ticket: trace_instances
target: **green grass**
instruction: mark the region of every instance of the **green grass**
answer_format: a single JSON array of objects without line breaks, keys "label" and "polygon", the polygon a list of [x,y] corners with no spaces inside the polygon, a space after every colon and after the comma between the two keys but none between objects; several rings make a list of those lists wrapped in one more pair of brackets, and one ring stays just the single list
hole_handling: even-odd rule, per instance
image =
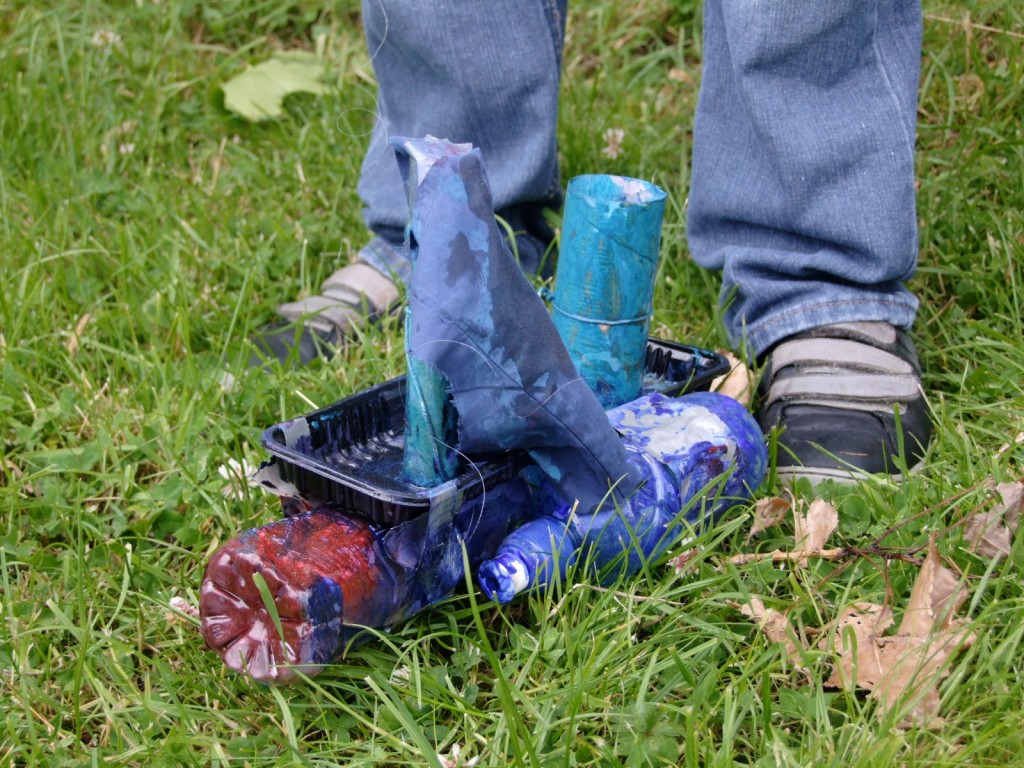
[{"label": "green grass", "polygon": [[[885,541],[891,547],[920,547],[938,529],[943,556],[965,574],[978,643],[955,659],[941,687],[945,725],[939,730],[900,730],[863,695],[822,689],[828,660],[809,652],[812,683],[729,604],[756,593],[802,626],[819,626],[849,600],[893,598],[898,616],[916,572],[912,565],[865,558],[848,565],[718,567],[717,555],[786,546],[787,529],[745,545],[745,513],[715,531],[693,575],[679,579],[664,564],[604,590],[584,583],[499,608],[463,594],[350,655],[309,683],[277,691],[235,677],[204,647],[193,621],[169,619],[167,604],[174,595],[194,600],[207,556],[242,529],[277,518],[276,506],[257,491],[229,499],[217,469],[231,458],[257,463],[262,428],[394,376],[404,368],[397,324],[370,331],[337,361],[274,374],[245,371],[244,338],[271,317],[273,304],[313,288],[364,242],[355,182],[373,107],[373,85],[354,0],[323,7],[312,0],[0,1],[0,510],[0,764],[434,765],[456,745],[483,765],[1002,765],[1019,761],[1024,742],[1020,656],[1024,624],[1019,543],[1009,559],[992,565],[968,553],[955,522],[988,500],[987,482],[1017,479],[1024,455],[1024,327],[1024,128],[1024,16],[1015,1],[927,2],[918,155],[921,262],[912,286],[923,300],[916,333],[937,426],[929,471],[897,488],[871,484],[829,492],[840,509],[842,541],[863,545],[906,518],[915,518]],[[569,23],[561,130],[563,173],[614,172],[654,179],[670,192],[656,323],[658,333],[713,347],[724,343],[715,306],[717,279],[688,260],[683,222],[690,132],[700,66],[700,12],[693,0],[626,3],[596,0],[575,5]],[[343,73],[338,89],[325,97],[294,96],[282,121],[253,126],[222,110],[217,84],[280,46],[312,48],[319,37]],[[626,131],[620,158],[601,154],[607,127]]]}]

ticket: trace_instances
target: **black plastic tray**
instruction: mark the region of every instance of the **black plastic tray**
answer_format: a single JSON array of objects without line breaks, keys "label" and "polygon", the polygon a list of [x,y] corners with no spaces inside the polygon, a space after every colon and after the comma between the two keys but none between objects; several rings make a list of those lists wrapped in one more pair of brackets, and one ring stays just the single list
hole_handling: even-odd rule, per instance
[{"label": "black plastic tray", "polygon": [[[518,452],[479,462],[439,488],[421,488],[407,482],[401,474],[403,444],[405,379],[404,375],[362,391],[306,415],[272,426],[263,433],[262,444],[276,459],[282,479],[295,485],[301,492],[365,516],[381,526],[396,525],[428,511],[434,498],[449,492],[458,493],[466,501],[518,475],[526,459]],[[715,352],[673,342],[653,339],[648,341],[643,388],[645,392],[657,391],[670,396],[708,389],[713,380],[729,370],[729,361]]]}]

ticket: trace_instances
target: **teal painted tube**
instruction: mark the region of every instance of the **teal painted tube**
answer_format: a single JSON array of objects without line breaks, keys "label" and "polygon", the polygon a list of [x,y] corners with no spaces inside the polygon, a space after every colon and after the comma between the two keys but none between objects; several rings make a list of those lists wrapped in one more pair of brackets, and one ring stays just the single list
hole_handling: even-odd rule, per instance
[{"label": "teal painted tube", "polygon": [[579,371],[605,408],[615,407],[640,396],[666,196],[665,192],[650,182],[613,175],[585,175],[572,178],[567,189],[553,303],[553,321]]},{"label": "teal painted tube", "polygon": [[[413,484],[422,487],[433,487],[455,478],[461,468],[460,458],[455,448],[457,442],[458,414],[451,400],[448,381],[428,363],[407,353],[407,381],[403,463],[403,475]],[[406,327],[412,318],[407,314]]]},{"label": "teal painted tube", "polygon": [[[415,485],[428,488],[440,485],[455,478],[461,469],[460,457],[456,449],[458,438],[458,414],[452,401],[449,381],[435,368],[409,347],[413,326],[418,320],[416,312],[426,310],[412,302],[406,307],[405,324],[405,347],[408,373],[406,398],[403,467],[403,476]],[[419,185],[432,167],[443,159],[470,151],[471,145],[456,145],[430,138],[423,141],[404,141],[396,148],[398,162],[404,174],[410,209],[410,221],[407,234],[414,277],[418,268],[418,249],[414,235],[420,225],[418,192]],[[462,200],[457,197],[451,203],[456,211]]]}]

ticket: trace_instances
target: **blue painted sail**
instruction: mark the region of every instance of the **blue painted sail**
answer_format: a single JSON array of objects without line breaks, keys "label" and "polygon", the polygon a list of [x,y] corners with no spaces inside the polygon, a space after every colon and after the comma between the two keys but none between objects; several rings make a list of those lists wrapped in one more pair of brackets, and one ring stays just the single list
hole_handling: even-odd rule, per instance
[{"label": "blue painted sail", "polygon": [[451,399],[458,414],[458,451],[478,456],[518,449],[526,450],[565,499],[578,500],[582,509],[590,511],[606,499],[622,501],[631,495],[641,480],[593,392],[580,377],[542,301],[519,268],[494,217],[493,203],[479,150],[430,138],[393,140],[412,204],[408,235],[413,267],[407,291],[409,314],[407,345],[411,377],[420,365],[445,379]]}]

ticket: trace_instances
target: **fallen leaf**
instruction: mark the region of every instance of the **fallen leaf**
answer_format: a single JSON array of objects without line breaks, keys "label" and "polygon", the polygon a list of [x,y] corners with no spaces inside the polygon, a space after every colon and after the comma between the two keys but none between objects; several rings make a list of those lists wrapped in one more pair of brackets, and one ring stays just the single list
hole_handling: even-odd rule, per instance
[{"label": "fallen leaf", "polygon": [[224,83],[222,87],[226,108],[253,122],[280,117],[283,113],[283,101],[286,96],[296,93],[303,92],[319,95],[325,91],[323,80],[325,72],[325,62],[321,57],[306,51],[281,52],[270,59],[248,69]]},{"label": "fallen leaf", "polygon": [[956,612],[966,597],[966,593],[960,579],[942,565],[936,548],[934,535],[929,539],[928,552],[912,590],[898,633],[919,638],[926,638],[936,628],[941,631],[949,628]]},{"label": "fallen leaf", "polygon": [[[795,642],[796,632],[785,615],[773,609],[767,608],[757,596],[751,598],[750,602],[738,606],[741,613],[754,620],[761,632],[772,642],[781,643],[788,658],[795,660],[799,659],[804,648]],[[804,668],[797,663],[798,668]]]},{"label": "fallen leaf", "polygon": [[831,675],[825,683],[827,687],[847,687],[859,680],[858,673],[863,673],[867,682],[861,687],[872,687],[879,678],[878,671],[869,669],[874,659],[870,657],[865,661],[858,657],[863,649],[870,649],[877,638],[893,624],[892,609],[886,606],[865,602],[856,602],[843,608],[838,618],[830,625],[830,629],[819,642],[818,646],[821,650],[832,651],[837,655]]},{"label": "fallen leaf", "polygon": [[1002,515],[993,510],[972,515],[967,521],[964,530],[964,537],[969,543],[968,549],[984,557],[996,559],[1009,555],[1013,536],[1007,526],[1003,524]]},{"label": "fallen leaf", "polygon": [[[796,549],[812,552],[820,551],[831,534],[838,525],[838,515],[836,509],[829,503],[821,499],[814,499],[805,515],[794,514]],[[803,558],[798,561],[800,566],[807,566],[807,558]]]},{"label": "fallen leaf", "polygon": [[952,617],[966,596],[961,582],[952,572],[942,566],[933,537],[929,542],[928,554],[915,583],[897,635],[884,637],[879,634],[893,622],[887,608],[870,604],[856,604],[837,621],[837,658],[825,686],[851,688],[855,686],[868,690],[880,702],[879,714],[884,715],[910,696],[910,707],[902,724],[934,728],[941,723],[938,713],[940,701],[937,684],[947,674],[946,661],[957,651],[972,644],[975,638],[966,621]]},{"label": "fallen leaf", "polygon": [[919,638],[902,635],[878,639],[878,652],[883,677],[871,695],[880,701],[879,715],[883,715],[909,696],[914,700],[901,725],[934,728],[942,722],[938,715],[940,700],[937,683],[949,673],[945,663],[956,652],[973,644],[975,638],[966,625],[958,623],[951,628],[935,634],[928,638]]},{"label": "fallen leaf", "polygon": [[711,390],[730,397],[745,405],[749,404],[753,391],[751,370],[728,350],[718,350],[729,362],[730,368],[729,372],[713,380],[710,386]]},{"label": "fallen leaf", "polygon": [[1000,494],[1003,504],[1002,513],[1008,528],[1015,533],[1017,529],[1024,502],[1024,480],[1011,483],[1001,483],[997,485],[996,490]]},{"label": "fallen leaf", "polygon": [[784,520],[791,508],[790,500],[780,497],[772,497],[758,500],[753,511],[753,523],[746,539],[749,542],[753,536],[778,525]]},{"label": "fallen leaf", "polygon": [[[891,607],[863,601],[858,601],[844,607],[837,618],[830,624],[835,636],[841,639],[842,647],[845,647],[845,638],[849,637],[847,630],[852,631],[852,637],[862,643],[872,636],[879,636],[894,623]],[[831,635],[826,635],[819,643],[819,648],[827,650],[831,640]]]},{"label": "fallen leaf", "polygon": [[1024,483],[1018,481],[1013,483],[1002,483],[995,487],[1001,498],[1001,504],[993,509],[975,514],[967,519],[964,530],[964,537],[969,543],[969,549],[984,557],[1001,558],[1009,555],[1012,544],[1012,538],[1018,527],[1024,493]]}]

